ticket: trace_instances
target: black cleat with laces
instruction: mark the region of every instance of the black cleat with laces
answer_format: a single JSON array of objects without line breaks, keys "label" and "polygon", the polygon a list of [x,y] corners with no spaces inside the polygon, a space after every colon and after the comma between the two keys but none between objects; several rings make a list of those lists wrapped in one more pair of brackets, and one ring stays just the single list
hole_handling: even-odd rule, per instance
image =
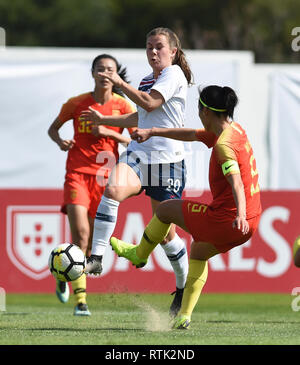
[{"label": "black cleat with laces", "polygon": [[87,259],[87,263],[84,271],[87,275],[88,274],[100,275],[103,269],[102,266],[102,256],[92,255]]},{"label": "black cleat with laces", "polygon": [[175,293],[175,296],[171,305],[170,308],[169,312],[170,316],[175,317],[176,317],[181,307],[182,300],[184,289],[185,288],[180,289],[176,287],[176,291],[175,291],[170,295],[174,295]]}]

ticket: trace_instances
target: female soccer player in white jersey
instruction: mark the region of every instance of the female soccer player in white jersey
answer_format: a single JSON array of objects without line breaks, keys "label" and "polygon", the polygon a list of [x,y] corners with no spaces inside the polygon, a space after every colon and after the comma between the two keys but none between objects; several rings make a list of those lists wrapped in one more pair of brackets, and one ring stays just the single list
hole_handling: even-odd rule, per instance
[{"label": "female soccer player in white jersey", "polygon": [[[153,214],[160,202],[169,199],[180,199],[185,185],[184,142],[155,137],[141,144],[136,141],[132,141],[111,174],[103,196],[99,205],[94,225],[92,253],[87,263],[86,273],[100,274],[102,270],[102,258],[116,224],[118,207],[121,202],[129,197],[140,194],[143,189],[151,199]],[[105,116],[91,108],[81,114],[82,120],[91,121],[97,124],[113,126],[148,128],[154,127],[177,128],[183,127],[185,116],[186,99],[188,85],[191,84],[192,74],[181,47],[179,39],[174,32],[167,28],[155,28],[146,35],[146,51],[149,64],[154,71],[142,80],[138,89],[136,89],[121,79],[117,73],[100,73],[122,90],[137,106],[137,112],[120,116]],[[170,308],[170,315],[176,315],[180,308],[183,290],[185,284],[188,268],[188,259],[184,242],[177,236],[174,225],[165,240],[161,244],[173,268],[176,278],[176,294]]]}]

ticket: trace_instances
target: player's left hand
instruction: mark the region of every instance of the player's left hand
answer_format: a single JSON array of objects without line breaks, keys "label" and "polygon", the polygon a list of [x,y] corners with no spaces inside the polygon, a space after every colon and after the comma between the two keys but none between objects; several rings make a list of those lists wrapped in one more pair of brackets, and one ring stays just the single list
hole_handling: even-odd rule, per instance
[{"label": "player's left hand", "polygon": [[232,226],[237,229],[240,230],[245,236],[249,231],[249,225],[248,221],[245,218],[238,216],[234,219]]}]

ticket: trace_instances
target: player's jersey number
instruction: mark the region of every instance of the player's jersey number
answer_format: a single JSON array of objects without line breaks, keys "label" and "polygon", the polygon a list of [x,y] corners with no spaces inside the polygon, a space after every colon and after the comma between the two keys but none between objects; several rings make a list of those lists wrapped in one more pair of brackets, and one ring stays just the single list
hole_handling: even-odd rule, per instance
[{"label": "player's jersey number", "polygon": [[78,128],[78,132],[81,133],[91,133],[91,126],[90,122],[86,121],[81,121],[79,120]]},{"label": "player's jersey number", "polygon": [[250,190],[251,196],[252,196],[260,191],[259,186],[259,182],[258,184],[257,178],[255,178],[258,174],[258,172],[256,166],[256,161],[253,154],[253,150],[248,140],[245,145],[246,150],[250,155],[250,159],[249,159],[251,175],[253,181],[251,185]]}]

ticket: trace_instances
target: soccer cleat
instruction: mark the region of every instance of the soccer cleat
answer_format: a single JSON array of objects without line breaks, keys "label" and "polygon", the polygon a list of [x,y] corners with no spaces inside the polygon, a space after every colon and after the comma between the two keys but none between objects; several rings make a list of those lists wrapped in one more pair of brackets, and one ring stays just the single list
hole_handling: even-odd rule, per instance
[{"label": "soccer cleat", "polygon": [[103,269],[102,266],[102,256],[92,255],[87,259],[87,263],[86,266],[84,270],[85,273],[88,274],[100,275]]},{"label": "soccer cleat", "polygon": [[127,243],[118,239],[114,237],[111,237],[110,242],[111,245],[113,250],[115,251],[118,256],[123,257],[127,259],[132,262],[132,264],[137,267],[135,268],[140,268],[146,265],[147,261],[147,259],[141,259],[137,257],[136,250],[137,246],[132,244]]},{"label": "soccer cleat", "polygon": [[171,305],[170,308],[169,312],[170,316],[175,317],[176,317],[181,307],[182,300],[184,289],[185,288],[180,289],[176,287],[176,291],[175,291],[170,295],[174,295],[175,293],[175,296]]},{"label": "soccer cleat", "polygon": [[185,315],[178,315],[174,320],[173,324],[172,329],[188,329],[190,324],[190,317],[189,317]]},{"label": "soccer cleat", "polygon": [[74,315],[77,316],[91,316],[91,313],[88,308],[87,304],[83,303],[79,303],[79,304],[75,306],[74,311]]},{"label": "soccer cleat", "polygon": [[69,287],[67,283],[59,280],[56,280],[56,295],[60,302],[64,303],[68,302],[69,298],[70,290],[69,292]]}]

